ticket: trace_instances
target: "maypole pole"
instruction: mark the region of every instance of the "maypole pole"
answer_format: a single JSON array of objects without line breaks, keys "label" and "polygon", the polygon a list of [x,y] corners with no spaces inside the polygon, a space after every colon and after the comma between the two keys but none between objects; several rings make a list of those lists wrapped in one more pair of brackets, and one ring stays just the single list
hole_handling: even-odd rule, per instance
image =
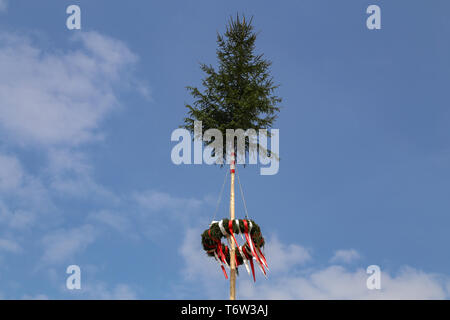
[{"label": "maypole pole", "polygon": [[[236,275],[235,244],[232,237],[228,236],[229,243],[231,244],[230,257],[230,300],[236,300]],[[235,178],[235,153],[233,152],[231,153],[230,170],[231,183],[230,192],[230,219],[233,220],[235,219],[235,194],[234,190],[235,190],[234,186]]]},{"label": "maypole pole", "polygon": [[[206,73],[202,82],[204,90],[192,86],[187,87],[194,100],[193,104],[186,104],[188,115],[184,120],[183,127],[195,134],[196,121],[201,121],[201,133],[205,133],[210,130],[224,132],[228,130],[251,129],[257,131],[270,128],[278,115],[281,98],[273,94],[278,86],[273,83],[270,73],[271,62],[255,51],[255,43],[257,34],[254,30],[251,19],[240,18],[238,14],[235,19],[231,17],[226,27],[225,33],[216,35],[218,47],[216,51],[219,65],[217,69],[208,64],[201,64],[201,70]],[[255,282],[255,274],[254,269],[255,263],[265,275],[267,266],[266,260],[261,250],[265,243],[259,227],[254,221],[249,219],[244,200],[245,219],[235,220],[235,176],[240,187],[239,177],[236,171],[236,156],[242,157],[245,161],[246,154],[250,152],[250,140],[246,140],[243,150],[236,150],[233,138],[233,144],[227,145],[232,141],[217,140],[220,135],[212,134],[209,140],[203,137],[203,143],[213,148],[215,157],[219,147],[222,143],[222,157],[230,167],[231,188],[230,193],[230,218],[215,221],[215,216],[208,229],[202,233],[202,246],[207,255],[214,258],[219,264],[227,281],[228,277],[226,268],[230,267],[230,300],[236,300],[236,279],[240,265],[245,265],[246,269]],[[235,233],[245,237],[243,246],[239,246],[235,237]],[[223,244],[220,239],[227,237],[229,245]],[[222,190],[218,202],[220,202]]]}]

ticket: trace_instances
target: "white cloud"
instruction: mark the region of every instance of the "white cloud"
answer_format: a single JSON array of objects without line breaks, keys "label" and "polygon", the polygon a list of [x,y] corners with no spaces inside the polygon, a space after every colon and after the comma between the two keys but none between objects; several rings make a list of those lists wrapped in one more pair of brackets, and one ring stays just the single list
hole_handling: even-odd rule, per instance
[{"label": "white cloud", "polygon": [[[179,251],[184,260],[184,266],[181,273],[188,285],[179,285],[175,291],[179,298],[185,298],[189,296],[192,282],[196,282],[208,298],[215,299],[223,299],[227,296],[224,293],[226,289],[226,285],[224,277],[220,268],[216,261],[212,258],[207,256],[204,252],[201,246],[201,237],[200,239],[201,230],[193,228],[188,228]],[[213,286],[209,285],[212,283],[216,284]]]},{"label": "white cloud", "polygon": [[[366,285],[368,275],[363,267],[352,271],[342,266],[332,265],[325,267],[306,266],[305,263],[312,261],[309,251],[296,244],[284,245],[274,235],[267,243],[266,255],[270,269],[266,280],[261,276],[257,277],[256,283],[247,275],[245,269],[241,266],[237,284],[238,290],[237,294],[239,299],[441,299],[450,298],[450,293],[447,288],[450,284],[448,276],[442,276],[424,272],[410,267],[404,267],[396,275],[382,269],[381,282],[381,290],[369,290]],[[203,251],[200,244],[200,230],[188,229],[180,251],[185,263],[182,273],[185,277],[184,284],[176,287],[177,292],[182,299],[196,294],[213,299],[223,299],[227,297],[228,291],[228,282],[224,279],[219,266],[213,259],[206,256]]]},{"label": "white cloud", "polygon": [[[202,249],[200,235],[203,230],[188,227],[182,245],[179,251],[185,262],[185,266],[182,273],[186,281],[197,281],[202,284],[202,289],[206,291],[207,298],[222,299],[226,297],[226,287],[227,283],[217,262],[212,258],[207,256]],[[293,244],[289,245],[285,245],[280,242],[276,236],[272,236],[267,242],[264,249],[266,257],[270,257],[269,266],[269,277],[273,274],[282,274],[290,269],[303,264],[311,260],[311,256],[308,250],[301,246]],[[247,279],[251,279],[244,267],[240,267],[240,272],[239,281]],[[214,286],[208,285],[212,282],[218,284]],[[262,274],[256,274],[261,276],[260,280],[264,281]],[[259,273],[258,267],[255,267],[255,272]],[[190,296],[187,292],[186,296]]]},{"label": "white cloud", "polygon": [[12,240],[8,239],[0,239],[0,251],[6,251],[14,253],[17,253],[21,251],[22,249],[18,243]]},{"label": "white cloud", "polygon": [[[179,252],[185,260],[187,266],[182,273],[187,277],[191,279],[200,275],[213,274],[222,276],[220,269],[214,259],[205,254],[201,246],[201,240],[200,235],[202,231],[190,227],[186,231],[185,238]],[[265,242],[264,253],[266,256],[270,256],[269,267],[269,274],[281,274],[293,268],[304,264],[312,259],[309,250],[299,245],[295,244],[285,245],[280,242],[277,236],[273,236]],[[242,268],[242,272],[246,273],[246,269]]]},{"label": "white cloud", "polygon": [[176,227],[198,225],[199,221],[207,217],[205,214],[205,209],[212,204],[208,196],[203,199],[177,197],[168,193],[151,190],[135,192],[130,196],[130,201],[133,205],[137,205],[136,209],[138,213],[137,218],[140,224],[146,227],[146,235],[160,235],[168,231],[170,224],[174,224]]},{"label": "white cloud", "polygon": [[47,171],[51,181],[49,186],[51,190],[63,195],[75,197],[94,197],[97,199],[106,199],[110,202],[117,202],[118,198],[109,190],[95,181],[93,177],[93,170],[86,155],[83,153],[68,149],[51,149],[48,153],[48,167]]},{"label": "white cloud", "polygon": [[69,262],[68,259],[72,259],[78,253],[82,251],[95,240],[96,234],[93,226],[87,224],[77,228],[67,229],[61,229],[52,232],[44,236],[42,240],[42,243],[44,247],[44,254],[41,262],[44,264],[53,264],[65,262]]},{"label": "white cloud", "polygon": [[[119,93],[122,89],[133,89],[147,99],[151,99],[149,89],[133,76],[133,69],[139,58],[122,42],[95,32],[82,32],[73,37],[70,44],[74,49],[43,49],[30,38],[19,35],[0,32],[0,143],[9,151],[23,150],[44,153],[48,162],[28,168],[25,161],[19,161],[20,154],[0,154],[0,230],[4,239],[0,239],[0,251],[19,252],[25,244],[39,243],[43,251],[36,268],[68,262],[74,263],[73,259],[95,241],[100,234],[99,222],[126,233],[137,222],[115,211],[116,207],[124,204],[119,196],[95,180],[94,169],[85,153],[79,151],[82,144],[98,141],[103,138],[102,124],[107,117],[120,108]],[[61,195],[64,199],[76,197],[91,197],[112,210],[100,210],[98,215],[89,217],[86,224],[74,228],[69,225],[62,229],[61,219],[53,219],[61,210],[55,210]],[[92,297],[108,299],[134,299],[136,295],[132,288],[124,284],[120,284],[110,289],[100,283],[90,291]],[[26,295],[25,298],[45,298],[45,295]],[[137,206],[136,202],[125,195],[126,202]],[[10,237],[21,241],[9,240]]]},{"label": "white cloud", "polygon": [[85,154],[71,150],[67,149],[52,149],[48,151],[49,170],[54,174],[62,174],[68,171],[72,172],[76,174],[84,174],[91,171],[91,167],[87,162],[87,158]]},{"label": "white cloud", "polygon": [[6,135],[6,139],[23,144],[35,143],[48,146],[57,145],[71,146],[101,138],[100,123],[108,114],[119,106],[118,100],[114,89],[119,85],[123,87],[132,87],[136,81],[131,77],[129,69],[136,63],[137,58],[122,42],[94,32],[83,32],[74,37],[79,49],[63,52],[55,52],[45,51],[34,45],[31,40],[20,36],[4,33],[0,34],[0,126]]},{"label": "white cloud", "polygon": [[112,289],[108,288],[103,282],[98,282],[92,285],[88,284],[81,290],[81,294],[86,294],[90,299],[103,300],[133,300],[137,299],[137,295],[134,289],[130,286],[126,284],[121,284],[115,285]]},{"label": "white cloud", "polygon": [[5,155],[0,154],[0,191],[4,192],[6,191],[10,192],[15,190],[21,186],[23,179],[24,174],[21,166],[17,158],[13,156]]},{"label": "white cloud", "polygon": [[1,204],[0,205],[0,216],[1,214],[0,222],[6,221],[7,226],[13,229],[26,229],[34,225],[37,219],[37,214],[33,211],[19,209],[12,212]]},{"label": "white cloud", "polygon": [[39,179],[25,172],[17,157],[10,155],[0,154],[0,224],[13,229],[23,229],[29,227],[35,223],[37,212],[49,214],[53,205],[46,189]]},{"label": "white cloud", "polygon": [[330,262],[335,263],[350,263],[360,259],[360,255],[356,250],[352,249],[347,249],[349,250],[337,250],[334,254],[334,255],[330,260]]},{"label": "white cloud", "polygon": [[27,294],[22,297],[22,300],[49,300],[49,298],[48,296],[44,294],[30,295]]},{"label": "white cloud", "polygon": [[127,215],[122,213],[109,210],[100,210],[100,211],[92,213],[88,216],[89,221],[90,221],[104,225],[122,234],[130,237],[136,239],[139,237],[135,224],[136,223],[131,215]]},{"label": "white cloud", "polygon": [[91,212],[87,218],[89,222],[97,226],[107,227],[125,236],[135,240],[143,237],[152,239],[157,242],[161,241],[163,235],[169,232],[173,232],[173,228],[178,228],[195,225],[204,217],[204,209],[211,204],[210,198],[199,199],[178,197],[168,193],[151,190],[137,191],[127,195],[122,196],[112,205],[104,209]]},{"label": "white cloud", "polygon": [[276,236],[272,236],[272,238],[268,239],[265,248],[265,255],[272,257],[269,265],[270,273],[278,273],[285,272],[292,269],[292,268],[305,263],[312,259],[309,250],[301,246],[296,244],[292,244],[286,245],[282,244]]},{"label": "white cloud", "polygon": [[387,272],[382,272],[381,281],[381,290],[368,290],[366,286],[367,275],[364,269],[353,271],[348,270],[341,266],[330,266],[324,269],[315,270],[303,276],[284,276],[266,282],[262,281],[256,284],[246,281],[242,282],[239,286],[239,296],[243,299],[354,299],[444,299],[450,297],[445,288],[445,282],[436,275],[430,274],[408,267],[401,270],[395,277]]},{"label": "white cloud", "polygon": [[160,192],[152,190],[148,190],[140,193],[135,193],[133,197],[138,204],[143,207],[150,210],[154,211],[158,211],[163,209],[176,210],[181,210],[188,211],[192,210],[199,209],[203,203],[203,201],[197,199],[189,198],[181,198],[175,197],[167,193]]},{"label": "white cloud", "polygon": [[[103,120],[112,112],[120,107],[118,92],[123,89],[132,89],[149,99],[149,89],[133,75],[133,68],[138,60],[137,56],[121,41],[93,32],[80,32],[71,38],[75,49],[58,50],[54,49],[42,49],[29,37],[0,31],[0,138],[7,147],[28,146],[32,148],[45,147],[49,162],[47,172],[50,176],[49,190],[68,196],[87,197],[117,201],[109,190],[97,183],[93,177],[89,161],[83,153],[74,151],[74,147],[103,138],[101,127]],[[0,191],[6,188],[10,190],[24,181],[21,165],[14,156],[0,155]],[[35,184],[40,184],[36,178]]]},{"label": "white cloud", "polygon": [[120,197],[112,194],[110,198],[116,201],[103,209],[91,212],[87,217],[88,221],[94,224],[108,227],[122,234],[126,234],[136,239],[143,235],[151,236],[160,235],[168,231],[167,227],[179,227],[192,226],[202,218],[204,209],[212,203],[210,197],[205,197],[204,199],[186,198],[176,196],[165,192],[161,192],[153,190],[147,190],[133,192]]},{"label": "white cloud", "polygon": [[201,231],[198,229],[190,228],[186,230],[185,237],[183,241],[180,249],[180,253],[184,259],[186,266],[183,270],[183,275],[188,279],[194,279],[200,275],[215,276],[221,273],[217,271],[218,264],[214,260],[206,255],[203,251],[201,244],[200,237]]}]

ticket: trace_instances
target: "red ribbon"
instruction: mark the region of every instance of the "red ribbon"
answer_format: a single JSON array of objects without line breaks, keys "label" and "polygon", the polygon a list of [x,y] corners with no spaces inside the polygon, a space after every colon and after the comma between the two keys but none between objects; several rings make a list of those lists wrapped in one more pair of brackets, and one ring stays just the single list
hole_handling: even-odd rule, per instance
[{"label": "red ribbon", "polygon": [[254,281],[255,282],[256,282],[255,273],[254,269],[253,258],[249,257],[249,254],[248,256],[246,249],[247,251],[246,247],[243,247],[243,252],[245,256],[245,258],[249,261],[251,266],[252,274]]},{"label": "red ribbon", "polygon": [[264,265],[256,251],[256,247],[248,233],[248,227],[247,220],[244,219],[244,224],[245,232],[244,230],[245,237],[248,243],[252,254],[255,258],[258,263],[261,267],[261,268],[263,272],[265,276],[266,274],[266,272],[264,268]]},{"label": "red ribbon", "polygon": [[268,268],[267,262],[265,257],[260,248],[258,247],[257,249],[261,257],[261,259],[266,267]]},{"label": "red ribbon", "polygon": [[[223,265],[224,262],[226,265],[226,259],[225,255],[222,250],[222,245],[221,241],[213,238],[210,233],[210,230],[208,230],[208,234],[211,239],[215,242],[217,243],[217,253],[219,258],[222,262],[221,263],[221,267],[226,279],[228,279],[228,277],[225,269]],[[227,250],[227,248],[225,245],[225,250]]]},{"label": "red ribbon", "polygon": [[222,265],[224,264],[221,264],[221,268],[223,272],[226,279],[228,280],[228,277],[224,266]]}]

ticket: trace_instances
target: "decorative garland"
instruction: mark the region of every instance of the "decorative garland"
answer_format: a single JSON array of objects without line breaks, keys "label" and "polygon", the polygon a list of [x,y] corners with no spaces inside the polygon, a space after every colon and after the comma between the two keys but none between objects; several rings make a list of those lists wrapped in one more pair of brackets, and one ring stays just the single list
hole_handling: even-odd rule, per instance
[{"label": "decorative garland", "polygon": [[[209,228],[202,233],[202,246],[208,256],[215,257],[221,267],[226,279],[228,279],[225,266],[229,268],[230,262],[230,254],[231,240],[235,245],[235,262],[237,272],[239,266],[244,264],[250,275],[249,261],[254,281],[256,280],[255,276],[253,258],[256,262],[265,276],[266,274],[267,262],[261,250],[265,243],[259,226],[253,220],[241,219],[232,220],[228,219],[223,219],[219,221],[212,221]],[[244,246],[239,246],[234,234],[240,234],[245,242]],[[222,237],[226,237],[228,241],[229,246],[225,245],[221,242]]]}]

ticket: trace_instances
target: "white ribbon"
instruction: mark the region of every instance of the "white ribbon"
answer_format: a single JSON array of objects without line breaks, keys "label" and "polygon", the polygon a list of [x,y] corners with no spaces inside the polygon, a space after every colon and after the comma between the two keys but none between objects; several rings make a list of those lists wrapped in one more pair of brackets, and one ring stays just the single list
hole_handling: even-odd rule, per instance
[{"label": "white ribbon", "polygon": [[[263,269],[262,270],[262,266],[258,263],[256,263],[265,277],[267,278],[267,276]],[[254,259],[256,260],[255,257]]]},{"label": "white ribbon", "polygon": [[223,236],[228,236],[228,235],[223,225],[223,220],[220,220],[219,225],[219,227],[221,231]]},{"label": "white ribbon", "polygon": [[238,234],[242,233],[241,232],[239,225],[239,221],[240,220],[236,219],[234,220],[237,225],[238,230]]},{"label": "white ribbon", "polygon": [[246,256],[243,253],[242,247],[239,248],[243,259],[244,264],[249,275],[251,275],[250,267],[249,267]]},{"label": "white ribbon", "polygon": [[209,227],[210,227],[215,223],[219,223],[219,221],[214,221],[214,220],[210,223]]},{"label": "white ribbon", "polygon": [[[214,252],[215,257],[218,262],[221,266],[224,265],[220,258],[218,256],[216,252]],[[229,268],[228,264],[225,262],[225,265]]]}]

